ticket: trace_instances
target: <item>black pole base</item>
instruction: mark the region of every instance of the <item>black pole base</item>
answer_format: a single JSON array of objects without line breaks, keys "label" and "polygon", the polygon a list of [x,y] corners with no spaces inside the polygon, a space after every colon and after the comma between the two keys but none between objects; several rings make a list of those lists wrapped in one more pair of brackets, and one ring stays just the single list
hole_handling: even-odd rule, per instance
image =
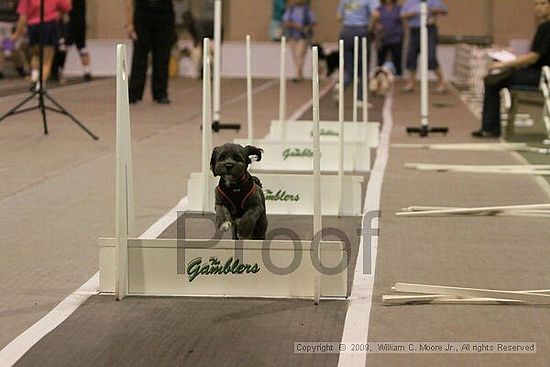
[{"label": "black pole base", "polygon": [[425,125],[418,127],[407,127],[406,130],[408,135],[415,134],[419,134],[420,137],[427,137],[429,134],[434,133],[438,133],[446,135],[448,133],[449,129],[446,127],[436,127],[424,126]]},{"label": "black pole base", "polygon": [[221,130],[235,130],[238,132],[240,131],[241,127],[241,125],[239,124],[223,124],[219,122],[221,121],[214,121],[212,124],[212,130],[217,133]]}]

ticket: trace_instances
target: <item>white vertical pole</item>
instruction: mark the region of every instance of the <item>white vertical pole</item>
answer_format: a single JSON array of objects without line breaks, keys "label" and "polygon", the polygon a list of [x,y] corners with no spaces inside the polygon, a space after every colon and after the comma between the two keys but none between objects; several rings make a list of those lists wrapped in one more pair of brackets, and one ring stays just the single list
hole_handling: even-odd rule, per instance
[{"label": "white vertical pole", "polygon": [[426,0],[422,0],[421,7],[421,69],[421,122],[422,126],[428,126],[429,123],[428,118],[429,111],[428,110],[428,40],[428,30],[427,26],[428,6]]},{"label": "white vertical pole", "polygon": [[210,49],[210,40],[206,37],[203,42],[203,87],[202,110],[202,197],[202,211],[207,212],[210,205],[210,199],[209,184],[210,172],[209,155],[212,149],[211,135],[212,123],[212,107],[211,102],[212,98],[211,91],[211,74]]},{"label": "white vertical pole", "polygon": [[214,121],[220,122],[221,114],[221,105],[220,101],[221,85],[221,39],[222,17],[222,0],[215,0],[214,17],[214,80],[213,93]]},{"label": "white vertical pole", "polygon": [[362,80],[363,102],[363,122],[368,124],[369,115],[368,117],[369,112],[368,105],[369,98],[368,81],[368,45],[367,38],[363,36],[362,41]]},{"label": "white vertical pole", "polygon": [[338,211],[340,217],[343,217],[343,201],[344,191],[343,187],[344,175],[344,135],[345,131],[344,126],[344,41],[340,39],[339,44],[339,130],[339,150],[338,173],[339,180],[338,181],[339,192]]},{"label": "white vertical pole", "polygon": [[[321,241],[322,220],[321,213],[321,168],[320,145],[319,98],[319,85],[318,62],[318,47],[313,47],[312,61],[313,83],[313,146],[314,150],[313,163],[314,195],[314,209],[313,228],[314,236],[319,236],[317,240]],[[320,295],[321,291],[320,286],[320,275],[316,276],[314,291],[314,300],[315,304],[319,304]],[[318,246],[318,259],[320,259],[320,246]]]},{"label": "white vertical pole", "polygon": [[[284,35],[281,39],[280,64],[280,86],[279,107],[279,121],[284,122],[286,119],[286,38]],[[283,122],[283,126],[285,125]]]},{"label": "white vertical pole", "polygon": [[117,47],[117,89],[116,112],[116,234],[117,242],[115,291],[117,300],[122,300],[128,293],[128,237],[133,233],[134,227],[133,179],[132,166],[131,136],[128,89],[127,56],[126,46],[120,43]]},{"label": "white vertical pole", "polygon": [[[358,75],[358,71],[359,65],[358,59],[359,49],[359,37],[355,35],[354,40],[354,54],[353,77],[353,129],[354,135],[357,135],[357,131],[358,129],[357,125],[358,119],[358,82],[359,84]],[[353,154],[352,161],[353,169],[356,170],[357,164],[357,157],[356,145],[354,144]]]},{"label": "white vertical pole", "polygon": [[248,136],[249,144],[252,145],[254,136],[253,131],[253,109],[252,82],[251,59],[251,39],[250,35],[246,35],[246,51],[247,73],[247,109],[248,131]]},{"label": "white vertical pole", "polygon": [[540,84],[540,88],[545,98],[545,107],[543,113],[543,118],[547,132],[548,138],[543,140],[543,144],[547,145],[550,144],[550,66],[543,66]]},{"label": "white vertical pole", "polygon": [[358,53],[359,41],[359,37],[355,36],[354,39],[354,54],[353,77],[353,119],[354,127],[357,122],[358,118],[358,113],[357,109],[358,109],[357,103],[358,89]]}]

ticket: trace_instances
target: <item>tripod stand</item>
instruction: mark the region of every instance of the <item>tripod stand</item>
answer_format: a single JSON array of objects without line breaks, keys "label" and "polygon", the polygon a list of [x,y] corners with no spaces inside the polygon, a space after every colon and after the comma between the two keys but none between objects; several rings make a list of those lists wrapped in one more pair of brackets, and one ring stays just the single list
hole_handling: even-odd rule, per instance
[{"label": "tripod stand", "polygon": [[[31,95],[26,98],[0,117],[0,122],[10,116],[35,110],[39,110],[41,112],[44,130],[44,134],[48,134],[47,116],[46,111],[50,111],[62,114],[68,117],[91,137],[95,140],[100,139],[94,134],[83,124],[51,96],[47,92],[44,86],[43,74],[44,58],[45,29],[44,24],[44,0],[40,0],[40,18],[39,41],[39,79],[35,88],[31,91]],[[32,107],[22,108],[28,102],[36,98],[34,97],[38,97],[38,104]],[[45,104],[46,100],[50,101],[54,107],[48,106]]]}]

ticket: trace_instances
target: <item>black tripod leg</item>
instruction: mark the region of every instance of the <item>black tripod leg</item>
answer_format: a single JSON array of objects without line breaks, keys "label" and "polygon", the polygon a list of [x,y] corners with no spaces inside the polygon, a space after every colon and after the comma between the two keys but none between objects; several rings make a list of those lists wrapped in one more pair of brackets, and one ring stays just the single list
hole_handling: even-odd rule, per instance
[{"label": "black tripod leg", "polygon": [[0,118],[0,122],[9,116],[19,113],[18,112],[17,110],[24,105],[29,101],[33,99],[36,94],[36,93],[37,92],[33,93],[28,97],[22,101],[3,115]]},{"label": "black tripod leg", "polygon": [[42,117],[43,121],[44,133],[46,136],[48,133],[48,127],[47,122],[46,109],[44,101],[44,94],[43,92],[39,92],[39,107]]},{"label": "black tripod leg", "polygon": [[67,116],[76,124],[82,129],[91,137],[95,140],[96,140],[100,139],[94,134],[84,125],[70,113],[54,99],[49,94],[45,93],[44,96],[52,103],[56,106],[58,110],[51,110],[58,112]]}]

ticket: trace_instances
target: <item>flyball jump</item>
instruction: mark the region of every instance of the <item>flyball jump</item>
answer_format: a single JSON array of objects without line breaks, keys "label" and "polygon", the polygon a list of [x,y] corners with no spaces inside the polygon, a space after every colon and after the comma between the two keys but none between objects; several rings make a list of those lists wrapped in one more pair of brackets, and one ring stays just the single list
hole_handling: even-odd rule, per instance
[{"label": "flyball jump", "polygon": [[[117,299],[121,300],[128,295],[137,296],[259,297],[268,298],[309,298],[318,303],[321,298],[342,299],[347,298],[347,273],[344,266],[336,271],[323,271],[325,264],[347,264],[347,254],[343,241],[323,241],[320,234],[309,240],[272,240],[268,242],[256,240],[178,239],[154,239],[132,238],[133,217],[133,194],[130,125],[126,71],[126,47],[120,44],[117,49],[117,143],[116,238],[99,240],[100,292],[104,294],[115,293]],[[320,233],[321,221],[319,140],[317,135],[315,146],[316,154],[315,196],[313,233]],[[209,126],[211,122],[210,93],[210,78],[206,75],[203,93],[203,126]],[[272,256],[283,264],[294,263],[296,259],[301,259],[292,272],[281,275],[271,270],[265,259]],[[213,192],[208,185],[202,185],[205,195],[201,197],[200,190],[198,197],[208,209]],[[211,146],[211,130],[203,127],[204,146]],[[204,166],[210,171],[210,162],[204,162]],[[314,79],[314,88],[318,88],[318,79]],[[205,56],[205,63],[209,64],[209,57]],[[318,112],[318,98],[315,104]],[[209,171],[209,179],[214,179]]]}]

